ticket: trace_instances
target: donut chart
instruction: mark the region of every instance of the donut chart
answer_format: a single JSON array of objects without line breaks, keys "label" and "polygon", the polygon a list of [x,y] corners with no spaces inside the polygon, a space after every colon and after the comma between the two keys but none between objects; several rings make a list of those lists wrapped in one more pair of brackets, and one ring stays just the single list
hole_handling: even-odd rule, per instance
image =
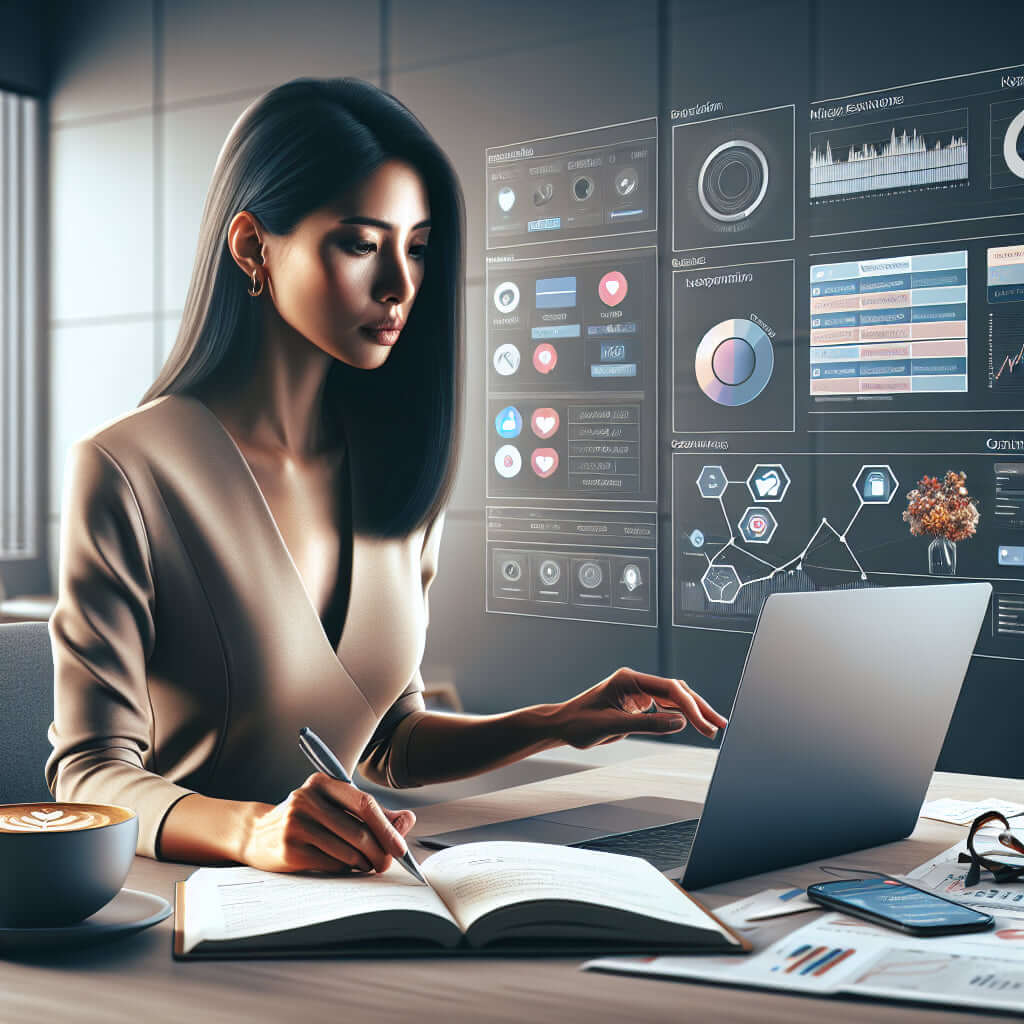
[{"label": "donut chart", "polygon": [[747,319],[738,318],[721,321],[706,332],[698,345],[695,356],[695,375],[701,391],[710,399],[720,405],[734,407],[749,403],[763,391],[771,378],[774,365],[774,351],[771,341],[763,329]]},{"label": "donut chart", "polygon": [[1021,110],[1012,120],[1006,131],[1003,142],[1003,156],[1008,168],[1016,177],[1024,179],[1024,110]]}]

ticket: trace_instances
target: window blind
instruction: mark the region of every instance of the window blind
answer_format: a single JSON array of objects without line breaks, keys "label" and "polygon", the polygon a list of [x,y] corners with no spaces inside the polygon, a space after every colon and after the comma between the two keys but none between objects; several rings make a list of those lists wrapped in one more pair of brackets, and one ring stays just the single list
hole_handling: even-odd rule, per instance
[{"label": "window blind", "polygon": [[39,100],[0,90],[0,559],[38,557],[38,401],[37,370],[39,342],[38,317],[39,274],[38,251],[39,194]]}]

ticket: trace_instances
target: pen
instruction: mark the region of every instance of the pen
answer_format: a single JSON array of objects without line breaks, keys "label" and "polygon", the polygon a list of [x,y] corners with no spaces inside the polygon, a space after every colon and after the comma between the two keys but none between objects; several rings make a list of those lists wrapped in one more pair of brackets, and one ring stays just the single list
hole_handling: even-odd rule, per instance
[{"label": "pen", "polygon": [[[348,772],[322,739],[310,727],[302,727],[299,731],[299,745],[305,755],[317,769],[334,778],[349,784],[353,784]],[[428,884],[423,876],[406,843],[406,852],[397,858],[404,868],[423,884]]]}]

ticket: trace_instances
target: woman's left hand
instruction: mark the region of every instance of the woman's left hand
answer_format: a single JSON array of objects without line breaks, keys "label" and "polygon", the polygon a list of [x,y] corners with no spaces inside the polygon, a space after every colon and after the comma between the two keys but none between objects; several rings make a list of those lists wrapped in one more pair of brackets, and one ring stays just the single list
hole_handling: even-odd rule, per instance
[{"label": "woman's left hand", "polygon": [[[662,734],[682,730],[689,721],[706,737],[713,738],[728,721],[682,680],[647,674],[623,667],[581,694],[556,706],[557,735],[565,742],[580,749],[618,740],[629,734],[640,733]],[[668,709],[649,712],[651,708]]]}]

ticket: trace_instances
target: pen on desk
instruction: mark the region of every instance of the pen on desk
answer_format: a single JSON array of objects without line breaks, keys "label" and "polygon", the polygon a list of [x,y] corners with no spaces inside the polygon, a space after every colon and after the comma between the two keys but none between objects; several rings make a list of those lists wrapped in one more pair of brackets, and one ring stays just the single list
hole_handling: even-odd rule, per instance
[{"label": "pen on desk", "polygon": [[[299,731],[299,745],[305,755],[317,769],[332,777],[352,785],[352,779],[342,764],[320,737],[310,727],[302,727]],[[400,857],[396,858],[403,867],[423,884],[428,885],[406,843],[406,852]]]}]

